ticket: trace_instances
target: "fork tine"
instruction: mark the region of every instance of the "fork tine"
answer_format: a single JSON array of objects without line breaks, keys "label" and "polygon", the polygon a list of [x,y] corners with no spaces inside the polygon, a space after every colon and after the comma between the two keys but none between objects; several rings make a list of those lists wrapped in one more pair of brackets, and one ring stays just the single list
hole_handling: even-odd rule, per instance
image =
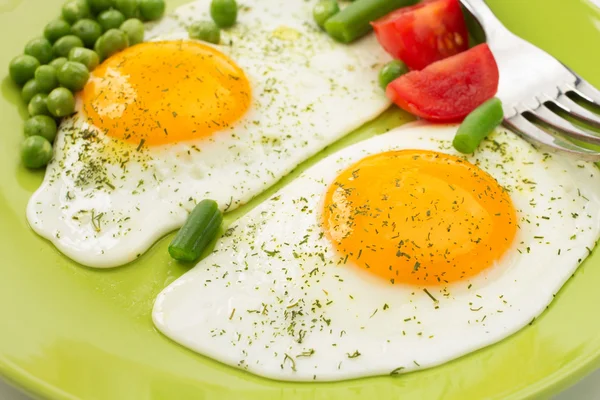
[{"label": "fork tine", "polygon": [[600,127],[600,116],[594,113],[579,105],[572,100],[564,94],[560,94],[556,100],[552,102],[565,111],[578,118],[588,123],[597,127]]},{"label": "fork tine", "polygon": [[504,124],[510,129],[521,135],[525,138],[538,144],[555,151],[567,152],[581,159],[596,162],[600,161],[600,153],[577,145],[554,135],[549,134],[536,126],[520,114],[504,120]]},{"label": "fork tine", "polygon": [[586,129],[577,126],[551,111],[546,105],[541,105],[530,112],[532,113],[535,117],[547,124],[571,137],[591,144],[600,145],[600,135]]},{"label": "fork tine", "polygon": [[576,83],[574,92],[590,102],[600,106],[600,91],[583,79],[578,76],[578,82]]}]

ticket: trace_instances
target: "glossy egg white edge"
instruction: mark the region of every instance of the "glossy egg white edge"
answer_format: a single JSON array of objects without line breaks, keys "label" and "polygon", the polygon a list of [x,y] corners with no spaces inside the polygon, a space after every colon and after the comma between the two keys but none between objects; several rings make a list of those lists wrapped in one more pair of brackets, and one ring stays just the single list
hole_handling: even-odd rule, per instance
[{"label": "glossy egg white edge", "polygon": [[188,348],[226,364],[269,378],[293,381],[331,381],[378,375],[393,375],[438,365],[499,341],[521,329],[542,313],[556,294],[594,247],[600,231],[600,180],[595,165],[540,152],[511,132],[500,130],[483,143],[475,154],[465,158],[492,175],[510,194],[517,212],[519,228],[513,244],[497,265],[476,277],[447,287],[429,287],[427,294],[422,288],[391,284],[344,263],[342,256],[336,254],[320,228],[322,201],[328,186],[340,171],[368,155],[395,149],[425,149],[457,154],[450,144],[457,126],[436,126],[417,123],[402,127],[347,148],[323,160],[236,222],[218,242],[213,253],[163,291],[158,297],[153,310],[153,322],[163,334]]},{"label": "glossy egg white edge", "polygon": [[[237,25],[222,32],[222,44],[215,47],[228,56],[244,70],[251,84],[254,99],[246,115],[227,130],[202,140],[150,148],[116,142],[86,122],[84,116],[78,114],[62,123],[54,147],[55,156],[48,166],[44,182],[32,196],[27,208],[27,218],[33,230],[50,241],[65,255],[83,265],[101,268],[115,267],[135,260],[162,236],[180,227],[195,204],[206,198],[216,200],[223,210],[231,210],[245,203],[274,184],[299,164],[335,141],[381,114],[391,104],[377,84],[378,71],[390,58],[380,47],[372,34],[352,45],[337,44],[316,26],[312,17],[313,1],[262,0],[241,4]],[[160,21],[147,25],[146,40],[187,39],[186,27],[193,21],[209,19],[210,0],[201,0],[184,5]]]}]

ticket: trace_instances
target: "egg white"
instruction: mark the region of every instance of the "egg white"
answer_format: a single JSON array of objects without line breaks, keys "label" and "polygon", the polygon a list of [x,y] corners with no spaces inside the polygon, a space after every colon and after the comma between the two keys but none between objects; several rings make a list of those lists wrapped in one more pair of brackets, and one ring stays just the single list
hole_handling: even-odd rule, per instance
[{"label": "egg white", "polygon": [[[337,44],[314,24],[311,11],[315,1],[261,0],[241,5],[238,22],[233,28],[222,32],[222,45],[216,47],[240,66],[250,80],[253,100],[248,112],[227,130],[216,134],[207,139],[149,148],[119,143],[88,124],[80,113],[62,123],[54,148],[55,155],[47,170],[44,182],[30,200],[27,211],[28,220],[35,231],[53,242],[60,251],[79,263],[93,267],[113,267],[135,260],[160,237],[182,225],[194,205],[205,198],[215,199],[224,210],[231,210],[246,202],[276,182],[296,166],[334,141],[377,116],[390,105],[377,83],[378,70],[389,58],[371,35],[353,45]],[[151,40],[187,38],[186,26],[193,21],[210,19],[208,12],[210,0],[200,0],[178,8],[174,14],[148,26],[146,37]]]},{"label": "egg white", "polygon": [[422,149],[457,154],[450,144],[457,127],[416,124],[397,129],[347,148],[323,160],[235,223],[219,241],[213,253],[158,295],[153,314],[155,326],[168,337],[201,354],[259,375],[279,380],[316,381],[340,380],[375,375],[401,373],[437,365],[498,341],[524,327],[542,312],[593,247],[600,233],[600,177],[594,165],[540,152],[512,133],[502,130],[491,136],[469,160],[493,176],[509,193],[517,212],[518,230],[513,245],[496,265],[472,279],[442,287],[424,287],[392,284],[351,265],[345,265],[344,256],[336,253],[320,227],[320,216],[325,192],[338,173],[368,155],[396,149]]}]

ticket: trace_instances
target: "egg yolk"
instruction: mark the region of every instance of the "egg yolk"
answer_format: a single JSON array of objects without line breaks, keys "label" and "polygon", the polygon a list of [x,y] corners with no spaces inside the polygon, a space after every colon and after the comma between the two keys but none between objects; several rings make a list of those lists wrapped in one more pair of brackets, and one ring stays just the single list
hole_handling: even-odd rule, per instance
[{"label": "egg yolk", "polygon": [[243,71],[231,60],[216,49],[201,43],[189,41],[164,41],[138,44],[112,56],[95,69],[81,94],[82,109],[90,123],[104,131],[107,135],[136,144],[158,145],[206,137],[231,125],[247,111],[251,98],[250,84]]},{"label": "egg yolk", "polygon": [[491,176],[474,165],[454,156],[430,151],[414,150],[403,150],[382,153],[367,157],[341,173],[327,191],[323,211],[323,225],[328,238],[347,261],[391,282],[419,285],[439,285],[457,281],[473,276],[494,264],[511,245],[516,231],[516,213],[509,195]]}]

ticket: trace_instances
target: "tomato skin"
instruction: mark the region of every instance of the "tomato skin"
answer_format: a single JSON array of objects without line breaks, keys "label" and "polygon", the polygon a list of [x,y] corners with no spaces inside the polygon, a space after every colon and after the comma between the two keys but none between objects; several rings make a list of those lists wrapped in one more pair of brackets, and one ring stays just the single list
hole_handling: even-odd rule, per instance
[{"label": "tomato skin", "polygon": [[419,70],[434,62],[459,53],[468,49],[468,32],[462,11],[458,0],[428,0],[410,7],[401,8],[372,23],[374,30],[381,45],[392,57],[402,60],[410,69]]},{"label": "tomato skin", "polygon": [[389,99],[401,108],[415,115],[431,121],[446,122],[453,122],[460,121],[478,106],[495,95],[497,91],[499,82],[499,73],[497,64],[487,44],[481,44],[469,50],[443,60],[434,63],[420,71],[412,71],[396,79],[387,86],[386,94]]}]

